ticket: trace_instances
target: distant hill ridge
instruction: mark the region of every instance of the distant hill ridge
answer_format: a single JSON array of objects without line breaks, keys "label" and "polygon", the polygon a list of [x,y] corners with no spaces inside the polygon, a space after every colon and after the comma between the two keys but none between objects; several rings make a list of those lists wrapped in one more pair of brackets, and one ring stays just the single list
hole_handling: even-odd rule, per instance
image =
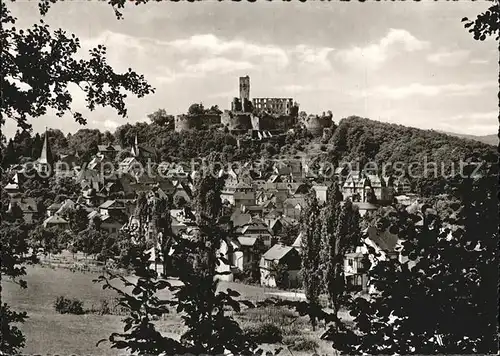
[{"label": "distant hill ridge", "polygon": [[440,131],[443,133],[452,136],[478,141],[487,144],[491,145],[498,146],[499,142],[499,139],[497,134],[485,135],[474,135],[462,134],[450,132]]},{"label": "distant hill ridge", "polygon": [[432,162],[448,164],[462,160],[477,159],[492,162],[497,162],[496,147],[479,141],[464,138],[432,130],[426,130],[395,124],[387,123],[359,117],[351,116],[340,121],[329,142],[332,146],[331,153],[336,160],[349,160],[374,161],[381,164],[385,162]]}]

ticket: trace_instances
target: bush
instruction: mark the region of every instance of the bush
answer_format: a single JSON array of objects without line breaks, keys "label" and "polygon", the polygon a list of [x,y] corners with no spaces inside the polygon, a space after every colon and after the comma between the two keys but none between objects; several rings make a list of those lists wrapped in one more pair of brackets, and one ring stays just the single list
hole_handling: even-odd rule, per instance
[{"label": "bush", "polygon": [[318,343],[314,339],[302,336],[288,336],[283,340],[283,344],[288,345],[289,350],[294,351],[314,351],[319,348],[319,347]]},{"label": "bush", "polygon": [[84,314],[83,306],[83,302],[77,299],[72,299],[66,298],[62,296],[59,296],[56,300],[54,304],[54,307],[57,312],[61,314],[75,314],[79,315]]},{"label": "bush", "polygon": [[271,323],[264,323],[259,325],[246,328],[244,331],[247,337],[251,338],[251,339],[260,344],[263,343],[280,343],[283,339],[282,333],[279,327]]}]

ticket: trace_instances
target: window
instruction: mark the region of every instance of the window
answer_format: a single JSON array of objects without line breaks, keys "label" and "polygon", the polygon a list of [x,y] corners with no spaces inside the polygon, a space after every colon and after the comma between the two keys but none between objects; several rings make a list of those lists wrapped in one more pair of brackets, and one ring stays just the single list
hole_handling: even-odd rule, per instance
[{"label": "window", "polygon": [[348,259],[348,265],[351,267],[353,267],[353,263],[354,264],[352,259]]}]

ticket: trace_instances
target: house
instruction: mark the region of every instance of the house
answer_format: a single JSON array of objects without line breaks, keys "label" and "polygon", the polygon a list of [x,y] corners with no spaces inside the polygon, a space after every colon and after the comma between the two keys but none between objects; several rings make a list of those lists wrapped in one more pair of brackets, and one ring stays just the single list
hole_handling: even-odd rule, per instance
[{"label": "house", "polygon": [[302,242],[303,234],[304,233],[300,232],[295,240],[292,245],[292,247],[296,249],[299,253],[299,255],[302,251]]},{"label": "house", "polygon": [[94,189],[98,192],[104,183],[104,179],[100,173],[100,172],[96,170],[92,170],[85,167],[77,174],[76,178],[76,182],[81,185],[82,190],[90,189]]},{"label": "house", "polygon": [[106,158],[110,160],[114,160],[118,154],[122,151],[122,147],[119,145],[113,145],[109,144],[107,145],[98,145],[98,153]]},{"label": "house", "polygon": [[38,217],[38,208],[35,199],[28,197],[21,197],[19,198],[15,198],[11,200],[9,204],[8,211],[12,209],[14,205],[17,205],[21,210],[23,214],[23,218],[25,222],[29,223],[33,222],[34,218]]},{"label": "house", "polygon": [[130,151],[133,157],[143,161],[145,160],[149,160],[156,161],[158,157],[158,153],[157,152],[154,148],[140,144],[138,142],[138,138],[136,134],[135,136],[134,143],[132,146],[131,151]]},{"label": "house", "polygon": [[368,282],[367,270],[367,266],[365,264],[365,255],[359,248],[358,251],[345,254],[344,259],[344,274],[346,281],[347,287],[348,289],[361,290],[366,291]]},{"label": "house", "polygon": [[74,208],[75,207],[75,203],[74,201],[70,199],[66,199],[61,205],[59,209],[55,212],[55,215],[63,216],[66,212]]},{"label": "house", "polygon": [[100,217],[101,219],[101,224],[100,226],[101,230],[105,231],[110,235],[112,235],[117,234],[120,229],[123,225],[123,219],[121,220],[116,216],[105,215]]},{"label": "house", "polygon": [[62,204],[60,203],[52,203],[47,209],[46,213],[48,217],[55,215],[56,212],[60,209]]},{"label": "house", "polygon": [[265,246],[272,246],[272,235],[271,231],[265,223],[261,219],[257,218],[252,218],[250,222],[246,225],[242,227],[237,229],[237,231],[240,235],[248,237],[252,237],[261,239],[261,240]]},{"label": "house", "polygon": [[227,242],[223,240],[217,252],[219,256],[220,255],[224,256],[229,263],[229,264],[222,262],[217,265],[216,270],[219,274],[216,278],[220,280],[229,281],[233,281],[235,269],[239,267],[243,268],[243,252],[239,250],[239,245],[235,240],[230,240]]},{"label": "house", "polygon": [[287,199],[283,202],[283,212],[285,216],[297,219],[299,218],[303,210],[306,206],[305,198],[303,197],[297,197],[293,198],[289,198]]},{"label": "house", "polygon": [[22,176],[19,172],[15,172],[11,180],[9,182],[3,189],[9,194],[16,194],[20,192],[21,192],[21,185],[23,181]]},{"label": "house", "polygon": [[125,214],[126,209],[123,203],[117,200],[108,200],[101,204],[98,208],[99,210],[99,214],[103,216],[107,215],[112,216],[121,216]]},{"label": "house", "polygon": [[264,253],[260,261],[261,285],[272,287],[277,287],[273,269],[274,269],[273,265],[281,265],[287,267],[288,281],[290,286],[298,284],[298,276],[301,266],[301,260],[298,251],[293,247],[280,244],[276,244]]},{"label": "house", "polygon": [[327,201],[327,194],[328,186],[324,185],[313,185],[312,187],[314,190],[316,194],[316,199],[317,197],[318,202],[323,202],[323,203]]},{"label": "house", "polygon": [[78,167],[78,164],[79,158],[77,153],[73,154],[62,154],[59,156],[59,160],[55,163],[55,168],[56,174],[62,175],[63,172],[69,173],[70,172],[75,172],[75,167]]},{"label": "house", "polygon": [[70,229],[69,228],[69,222],[60,216],[58,215],[53,215],[44,220],[43,225],[46,228],[56,228],[62,230]]},{"label": "house", "polygon": [[108,172],[113,170],[114,166],[111,160],[104,155],[99,153],[97,153],[91,160],[88,164],[87,167],[89,169],[96,170],[102,172]]},{"label": "house", "polygon": [[133,171],[137,172],[138,171],[140,172],[143,168],[142,164],[138,161],[136,157],[128,157],[124,159],[118,164],[118,172],[121,173],[129,173]]},{"label": "house", "polygon": [[234,205],[238,207],[242,205],[255,205],[255,192],[252,186],[246,183],[242,182],[235,183],[234,185],[232,181],[225,184],[224,188],[221,194],[222,201],[227,200],[229,204]]},{"label": "house", "polygon": [[367,212],[373,211],[376,211],[379,207],[378,205],[370,203],[364,202],[353,202],[353,205],[358,207],[359,213],[362,218]]}]

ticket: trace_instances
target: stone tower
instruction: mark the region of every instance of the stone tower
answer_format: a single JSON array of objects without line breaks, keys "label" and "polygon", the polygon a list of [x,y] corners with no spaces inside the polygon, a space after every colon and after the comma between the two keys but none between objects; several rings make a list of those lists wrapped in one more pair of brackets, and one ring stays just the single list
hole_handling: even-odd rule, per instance
[{"label": "stone tower", "polygon": [[240,97],[241,103],[243,103],[250,100],[250,79],[248,75],[247,76],[239,78],[240,93]]}]

